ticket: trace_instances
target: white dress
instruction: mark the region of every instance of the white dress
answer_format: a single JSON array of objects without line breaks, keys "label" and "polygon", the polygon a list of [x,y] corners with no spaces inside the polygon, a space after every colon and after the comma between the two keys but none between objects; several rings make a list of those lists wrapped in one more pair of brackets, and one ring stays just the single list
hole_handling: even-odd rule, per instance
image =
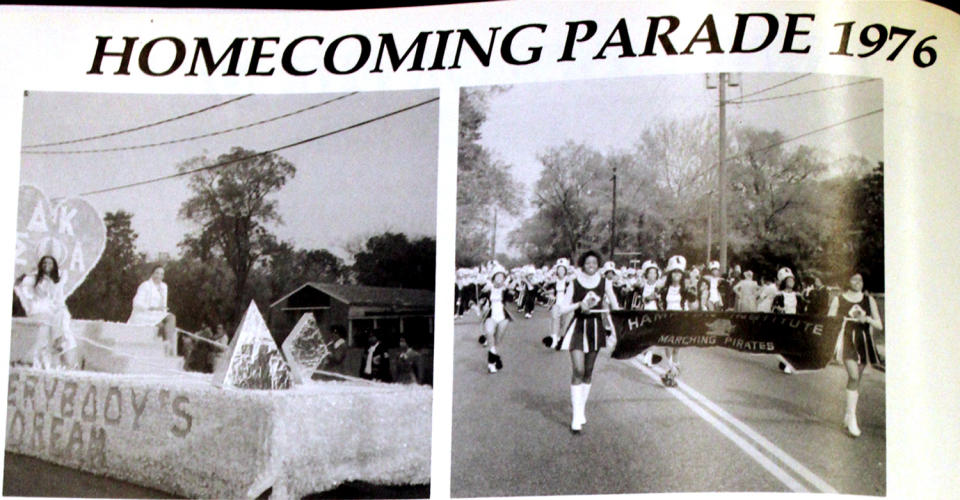
[{"label": "white dress", "polygon": [[45,276],[38,284],[35,275],[27,275],[15,289],[23,307],[29,317],[36,320],[50,328],[49,338],[43,340],[44,346],[52,355],[58,355],[76,347],[76,342],[70,326],[71,317],[65,302],[66,298],[63,291],[63,282],[56,283]]},{"label": "white dress", "polygon": [[147,325],[153,326],[159,324],[169,314],[167,310],[167,284],[162,282],[158,286],[152,279],[148,279],[140,284],[133,300],[133,310],[127,322],[128,324]]}]

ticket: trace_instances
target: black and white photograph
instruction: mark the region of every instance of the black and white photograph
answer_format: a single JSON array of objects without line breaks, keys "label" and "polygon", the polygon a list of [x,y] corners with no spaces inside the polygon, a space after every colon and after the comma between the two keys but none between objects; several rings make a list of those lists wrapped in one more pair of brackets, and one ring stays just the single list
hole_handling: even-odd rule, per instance
[{"label": "black and white photograph", "polygon": [[420,498],[430,497],[437,204],[438,90],[420,90],[299,94],[126,94],[24,91],[21,151],[3,487],[4,496],[171,498]]},{"label": "black and white photograph", "polygon": [[687,492],[804,492],[887,496],[887,462],[884,207],[884,84],[881,78],[838,74],[711,72],[461,88],[460,94],[457,194],[451,480],[452,497],[482,497]]}]

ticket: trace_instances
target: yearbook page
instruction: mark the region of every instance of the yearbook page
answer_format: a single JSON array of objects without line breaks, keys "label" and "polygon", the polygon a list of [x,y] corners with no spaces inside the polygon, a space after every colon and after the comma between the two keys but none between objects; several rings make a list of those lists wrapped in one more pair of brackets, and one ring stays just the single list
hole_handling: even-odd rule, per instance
[{"label": "yearbook page", "polygon": [[625,498],[754,496],[952,498],[960,485],[960,397],[954,322],[960,143],[960,16],[935,5],[913,1],[563,2],[532,1],[344,11],[310,11],[0,6],[0,158],[5,166],[0,184],[0,283],[10,291],[9,340],[0,343],[5,379],[3,496],[178,498],[478,498],[619,495]]}]

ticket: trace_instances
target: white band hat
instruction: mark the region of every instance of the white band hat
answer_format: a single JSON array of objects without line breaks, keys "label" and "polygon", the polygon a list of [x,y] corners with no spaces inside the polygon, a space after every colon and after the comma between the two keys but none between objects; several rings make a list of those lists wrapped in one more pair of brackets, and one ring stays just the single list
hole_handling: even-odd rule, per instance
[{"label": "white band hat", "polygon": [[668,261],[665,273],[670,273],[673,271],[679,271],[684,272],[686,267],[686,259],[682,256],[676,255],[671,257]]},{"label": "white band hat", "polygon": [[777,279],[778,283],[782,283],[785,279],[794,277],[794,275],[790,269],[786,267],[779,269],[777,275]]}]

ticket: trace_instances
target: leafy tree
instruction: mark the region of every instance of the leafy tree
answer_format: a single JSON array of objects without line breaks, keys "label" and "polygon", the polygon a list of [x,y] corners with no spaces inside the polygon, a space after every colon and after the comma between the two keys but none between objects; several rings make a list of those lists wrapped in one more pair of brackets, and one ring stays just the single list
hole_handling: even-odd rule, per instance
[{"label": "leafy tree", "polygon": [[196,331],[206,326],[212,327],[222,322],[231,334],[239,318],[235,315],[233,299],[234,279],[227,263],[221,259],[211,259],[204,261],[188,255],[180,258],[163,263],[165,270],[165,280],[169,288],[168,306],[177,316],[178,325],[190,331]]},{"label": "leafy tree", "polygon": [[510,172],[510,166],[491,157],[489,151],[480,144],[481,135],[480,128],[486,119],[486,93],[478,90],[463,90],[460,97],[460,110],[458,160],[457,221],[457,265],[472,265],[490,258],[490,236],[492,232],[495,213],[518,215],[522,206],[522,185],[513,178]]},{"label": "leafy tree", "polygon": [[386,232],[371,237],[366,241],[362,249],[355,253],[352,269],[357,281],[363,285],[422,289],[431,290],[435,289],[436,244],[433,238],[425,237],[410,241],[405,234]]},{"label": "leafy tree", "polygon": [[330,283],[343,281],[346,270],[343,260],[325,249],[314,250],[296,249],[289,243],[283,241],[271,250],[261,272],[265,275],[272,301],[306,282],[323,282]]},{"label": "leafy tree", "polygon": [[194,195],[181,205],[179,216],[199,225],[199,231],[186,236],[181,243],[187,255],[206,263],[214,257],[224,258],[233,274],[232,300],[234,315],[241,314],[248,296],[248,278],[256,263],[271,249],[276,247],[276,240],[266,227],[270,224],[283,224],[275,201],[270,196],[281,189],[296,172],[294,165],[276,154],[260,154],[235,146],[230,152],[211,160],[203,156],[188,160],[177,167],[182,172],[205,166],[225,164],[221,167],[202,170],[192,174],[188,184]]},{"label": "leafy tree", "polygon": [[620,224],[623,245],[627,250],[642,252],[641,259],[654,258],[662,261],[674,253],[705,260],[706,226],[707,211],[714,210],[711,196],[716,190],[716,154],[717,134],[715,122],[705,115],[683,120],[673,120],[656,123],[644,130],[634,147],[632,160],[624,158],[617,173],[622,187],[618,193],[622,201],[617,210],[628,219]]},{"label": "leafy tree", "polygon": [[543,167],[539,178],[534,188],[531,201],[536,210],[535,214],[511,234],[511,243],[516,246],[525,245],[524,249],[528,257],[537,262],[549,260],[562,256],[573,256],[588,248],[595,248],[603,238],[600,229],[606,226],[609,215],[602,221],[598,220],[601,199],[607,205],[612,187],[603,154],[582,144],[567,142],[563,146],[552,148],[537,157]]},{"label": "leafy tree", "polygon": [[[510,242],[531,262],[542,264],[561,256],[574,257],[587,247],[606,252],[610,247],[611,173],[616,166],[618,183],[617,231],[616,250],[640,252],[639,260],[653,258],[663,263],[671,254],[685,255],[690,264],[706,261],[707,218],[713,218],[713,256],[719,249],[718,199],[715,125],[706,116],[683,121],[658,122],[643,131],[632,151],[601,153],[585,145],[570,143],[548,149],[539,156],[542,169],[531,200],[536,211],[511,233]],[[830,282],[843,283],[851,269],[862,273],[870,291],[883,291],[883,184],[882,165],[871,170],[866,159],[848,154],[826,162],[825,153],[809,147],[785,145],[783,134],[777,131],[733,127],[731,131],[728,157],[728,228],[729,262],[771,277],[783,266],[792,267],[805,279],[808,271],[817,271]]]},{"label": "leafy tree", "polygon": [[144,279],[140,272],[140,267],[144,260],[144,255],[136,251],[136,240],[138,235],[132,228],[133,213],[120,210],[115,212],[107,212],[104,216],[107,240],[104,251],[100,259],[83,282],[68,299],[68,306],[74,317],[88,319],[101,319],[111,321],[126,321],[132,309],[132,300],[140,281]]}]

